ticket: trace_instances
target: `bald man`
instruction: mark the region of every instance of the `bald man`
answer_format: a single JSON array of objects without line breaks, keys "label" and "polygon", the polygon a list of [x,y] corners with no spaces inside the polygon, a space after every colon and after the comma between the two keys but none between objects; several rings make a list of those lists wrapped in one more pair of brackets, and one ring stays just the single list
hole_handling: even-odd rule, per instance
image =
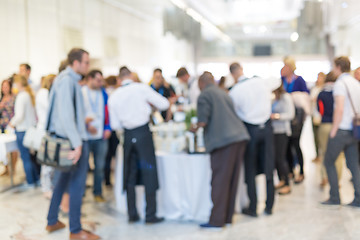
[{"label": "bald man", "polygon": [[199,123],[192,130],[194,133],[199,127],[204,127],[204,134],[206,150],[210,153],[211,157],[212,179],[211,183],[212,187],[211,198],[212,196],[213,206],[210,218],[208,223],[199,226],[204,229],[219,230],[226,224],[231,224],[233,215],[239,175],[241,163],[243,159],[249,135],[245,126],[236,113],[231,98],[222,90],[216,86],[213,75],[209,72],[204,72],[200,77],[198,83],[201,93],[197,102],[197,107]]}]

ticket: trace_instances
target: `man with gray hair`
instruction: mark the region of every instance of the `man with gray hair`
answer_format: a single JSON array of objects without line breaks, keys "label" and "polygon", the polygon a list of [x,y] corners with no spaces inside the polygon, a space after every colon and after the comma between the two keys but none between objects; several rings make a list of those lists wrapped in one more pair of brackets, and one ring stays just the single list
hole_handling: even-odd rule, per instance
[{"label": "man with gray hair", "polygon": [[210,72],[204,72],[200,77],[198,83],[201,93],[198,99],[197,106],[199,123],[191,129],[194,133],[200,127],[204,127],[204,133],[206,149],[211,155],[212,181],[211,180],[212,190],[211,195],[213,206],[210,218],[208,223],[200,225],[203,229],[209,229],[220,230],[226,224],[231,224],[234,210],[240,168],[244,154],[247,140],[249,140],[249,135],[243,123],[236,114],[231,98],[222,90],[215,85],[214,78]]}]

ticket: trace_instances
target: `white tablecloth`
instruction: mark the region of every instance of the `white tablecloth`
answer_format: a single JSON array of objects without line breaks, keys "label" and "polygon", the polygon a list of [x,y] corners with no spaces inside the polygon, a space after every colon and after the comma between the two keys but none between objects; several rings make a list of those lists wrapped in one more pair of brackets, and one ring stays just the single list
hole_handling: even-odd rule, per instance
[{"label": "white tablecloth", "polygon": [[[178,154],[164,153],[157,153],[157,163],[160,188],[157,194],[157,214],[171,220],[204,221],[208,220],[212,206],[211,195],[211,177],[210,156],[206,154],[191,154],[182,153]],[[116,170],[116,176],[115,193],[117,208],[121,213],[127,214],[126,193],[122,192],[123,172],[122,149],[119,147],[118,156],[118,160]],[[239,187],[236,209],[239,210],[241,205],[247,204],[247,198],[245,186],[243,182],[243,177],[241,177]],[[140,186],[136,188],[137,198],[137,205],[139,214],[143,217],[145,210],[144,188]],[[238,197],[241,196],[241,201]]]},{"label": "white tablecloth", "polygon": [[7,164],[7,153],[12,152],[18,150],[18,147],[16,141],[16,135],[14,134],[0,134],[0,162]]}]

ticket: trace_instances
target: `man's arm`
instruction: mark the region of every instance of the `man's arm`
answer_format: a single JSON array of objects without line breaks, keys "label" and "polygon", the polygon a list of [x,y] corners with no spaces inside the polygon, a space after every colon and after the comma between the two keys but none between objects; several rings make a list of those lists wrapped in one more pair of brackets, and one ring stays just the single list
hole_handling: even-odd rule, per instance
[{"label": "man's arm", "polygon": [[338,95],[340,96],[335,96],[335,106],[333,116],[333,121],[332,128],[330,133],[330,137],[333,138],[335,137],[338,130],[343,117],[344,108],[345,96]]}]

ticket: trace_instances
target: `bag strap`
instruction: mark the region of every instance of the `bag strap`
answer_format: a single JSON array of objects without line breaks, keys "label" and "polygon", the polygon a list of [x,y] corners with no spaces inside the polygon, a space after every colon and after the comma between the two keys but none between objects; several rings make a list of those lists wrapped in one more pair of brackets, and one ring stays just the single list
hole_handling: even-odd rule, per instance
[{"label": "bag strap", "polygon": [[[55,89],[53,89],[54,93],[50,107],[50,109],[49,116],[47,120],[47,124],[46,131],[48,132],[50,127],[51,119],[54,105],[56,93]],[[74,110],[75,118],[75,122],[77,122],[76,99],[76,85],[74,85],[73,100]]]},{"label": "bag strap", "polygon": [[345,86],[349,99],[352,107],[353,113],[354,111],[355,116],[359,114],[357,113],[351,97],[350,92],[346,83],[344,82],[343,82]]}]

